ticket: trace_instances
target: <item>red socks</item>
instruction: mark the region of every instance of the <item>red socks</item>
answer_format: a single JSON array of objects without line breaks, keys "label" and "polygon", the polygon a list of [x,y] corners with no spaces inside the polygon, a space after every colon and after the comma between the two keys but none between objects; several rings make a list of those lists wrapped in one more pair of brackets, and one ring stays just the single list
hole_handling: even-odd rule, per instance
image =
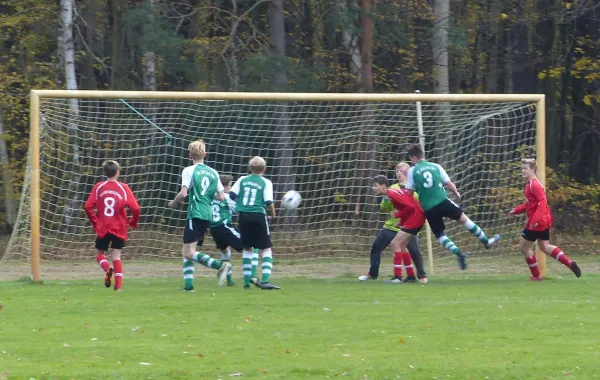
[{"label": "red socks", "polygon": [[556,247],[552,252],[551,255],[552,257],[564,265],[568,267],[570,267],[571,263],[571,261],[566,254],[564,254],[560,248]]},{"label": "red socks", "polygon": [[394,277],[401,278],[402,276],[402,264],[403,256],[401,252],[394,252]]},{"label": "red socks", "polygon": [[123,277],[122,261],[120,260],[114,260],[113,262],[114,268],[115,284],[114,288],[117,289],[121,289],[122,285],[122,275]]},{"label": "red socks", "polygon": [[526,261],[528,265],[531,272],[532,276],[536,277],[540,277],[540,274],[536,257],[537,256],[533,255],[531,256],[526,258]]},{"label": "red socks", "polygon": [[415,278],[415,274],[411,259],[411,257],[409,252],[404,252],[403,254],[402,252],[402,257],[404,265],[404,269],[405,268],[407,273],[407,277],[411,278]]},{"label": "red socks", "polygon": [[107,260],[105,255],[101,253],[98,253],[96,256],[96,260],[101,267],[104,272],[106,272],[110,267],[110,265]]}]

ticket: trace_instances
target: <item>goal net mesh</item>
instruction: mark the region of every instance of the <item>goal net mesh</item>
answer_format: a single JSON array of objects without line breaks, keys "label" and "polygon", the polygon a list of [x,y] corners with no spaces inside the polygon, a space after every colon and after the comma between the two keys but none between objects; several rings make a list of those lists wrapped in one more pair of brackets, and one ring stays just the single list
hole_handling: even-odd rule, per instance
[{"label": "goal net mesh", "polygon": [[[40,103],[41,235],[41,261],[92,259],[95,236],[83,210],[83,204],[93,185],[103,179],[101,167],[104,160],[116,159],[122,167],[120,180],[129,184],[139,201],[142,211],[139,229],[131,232],[125,252],[128,260],[152,260],[180,257],[186,204],[177,210],[167,209],[167,203],[179,190],[182,169],[191,164],[186,147],[191,141],[201,138],[207,143],[207,163],[220,173],[234,175],[234,180],[247,173],[247,163],[252,156],[259,155],[266,159],[268,166],[265,176],[273,181],[277,201],[289,189],[301,192],[303,199],[299,210],[278,210],[278,216],[272,223],[274,254],[278,260],[308,260],[328,258],[367,258],[375,235],[388,215],[379,210],[379,200],[371,192],[370,177],[382,173],[395,180],[394,167],[399,162],[406,161],[405,144],[419,142],[416,103],[289,102],[263,101],[189,101],[106,99],[41,99]],[[518,171],[520,158],[535,150],[535,105],[531,103],[422,103],[426,159],[443,165],[461,193],[461,204],[466,214],[489,234],[502,233],[504,238],[494,249],[487,250],[461,225],[447,220],[447,234],[473,259],[520,254],[517,245],[523,218],[506,218],[506,212],[520,200],[522,185]],[[26,261],[30,255],[30,174],[25,181],[18,219],[8,247],[2,258],[3,262]],[[456,265],[455,259],[433,238],[433,251],[437,266]],[[217,252],[209,235],[202,250]],[[426,258],[425,232],[421,232],[421,250]]]}]

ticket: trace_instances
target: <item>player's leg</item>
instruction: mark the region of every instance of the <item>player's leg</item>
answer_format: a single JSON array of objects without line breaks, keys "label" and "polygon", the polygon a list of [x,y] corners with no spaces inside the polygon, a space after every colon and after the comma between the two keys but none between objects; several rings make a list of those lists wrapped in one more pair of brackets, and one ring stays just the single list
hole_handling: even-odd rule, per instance
[{"label": "player's leg", "polygon": [[[200,251],[193,252],[193,261],[197,262],[209,268],[217,270],[218,283],[220,287],[226,284],[226,276],[231,266],[231,264],[227,262],[223,262],[217,259],[212,258],[210,255]],[[203,244],[205,234],[209,227],[210,223],[209,221],[195,218],[196,219],[191,219],[191,227],[193,230],[193,234],[196,246],[202,246]]]},{"label": "player's leg", "polygon": [[193,259],[196,248],[197,243],[195,241],[189,242],[190,239],[195,239],[195,237],[186,236],[186,232],[184,230],[184,242],[182,250],[183,262],[184,291],[194,291],[194,261]]},{"label": "player's leg", "polygon": [[548,255],[549,255],[562,264],[568,267],[576,276],[578,279],[581,275],[581,270],[575,261],[571,260],[560,248],[549,243],[549,229],[544,230],[546,231],[541,231],[538,240],[538,244],[541,250]]},{"label": "player's leg", "polygon": [[123,271],[121,256],[122,249],[125,247],[125,241],[115,236],[112,236],[111,247],[112,245],[112,261],[114,270],[115,282],[114,289],[119,292],[122,289]]},{"label": "player's leg", "polygon": [[[227,261],[230,262],[231,258],[231,248],[235,249],[238,252],[243,252],[243,248],[240,233],[236,229],[225,224],[223,227],[226,232],[225,237],[225,242],[227,246]],[[235,285],[232,278],[233,270],[233,264],[227,275],[227,286],[233,286]]]},{"label": "player's leg", "polygon": [[262,276],[260,286],[262,290],[277,290],[281,288],[271,283],[271,275],[273,266],[272,249],[272,243],[270,237],[270,229],[268,220],[266,216],[267,215],[255,214],[255,225],[258,233],[255,236],[255,240],[253,247],[262,250]]},{"label": "player's leg", "polygon": [[[414,270],[412,267],[412,263],[410,259],[410,255],[407,250],[407,245],[408,241],[412,235],[406,231],[400,230],[395,236],[391,243],[392,248],[394,252],[394,277],[391,282],[394,283],[398,283],[402,282],[402,268],[404,267],[407,272],[407,279],[415,280]],[[404,260],[405,256],[407,259],[406,263]]]},{"label": "player's leg", "polygon": [[259,258],[259,254],[260,250],[258,248],[254,248],[252,251],[251,270],[251,280],[256,286],[260,286],[257,275],[257,269]]},{"label": "player's leg", "polygon": [[426,212],[427,220],[434,235],[438,240],[443,247],[453,254],[456,255],[459,261],[459,265],[462,270],[465,270],[467,267],[466,256],[444,232],[445,226],[442,215],[436,209],[437,206],[432,209]]},{"label": "player's leg", "polygon": [[358,277],[358,281],[365,281],[370,279],[374,280],[378,278],[379,274],[380,265],[381,257],[383,251],[391,242],[395,236],[397,232],[383,228],[379,230],[373,243],[371,248],[370,255],[370,267],[368,272],[366,275],[362,275]]},{"label": "player's leg", "polygon": [[418,236],[414,235],[411,239],[410,238],[407,244],[407,248],[411,257],[412,261],[416,267],[417,275],[419,282],[423,283],[427,283],[426,271],[425,273],[422,255],[419,248],[419,241]]},{"label": "player's leg", "polygon": [[240,233],[243,250],[242,255],[242,264],[244,283],[244,289],[250,289],[250,287],[252,276],[253,244],[253,239],[254,229],[250,219],[251,217],[249,213],[239,213],[238,226]]},{"label": "player's leg", "polygon": [[532,276],[530,278],[531,281],[542,281],[542,277],[539,271],[537,260],[535,253],[532,249],[537,238],[536,233],[532,231],[524,229],[522,235],[520,243],[520,249],[524,256],[527,264],[530,270]]},{"label": "player's leg", "polygon": [[96,260],[99,265],[105,274],[104,281],[105,287],[109,288],[112,283],[112,278],[114,271],[110,265],[105,255],[109,248],[110,240],[105,236],[101,239],[97,238],[95,242],[96,256]]},{"label": "player's leg", "polygon": [[466,228],[470,231],[472,235],[478,238],[484,245],[488,249],[492,247],[492,245],[500,239],[500,234],[495,234],[492,238],[488,238],[482,229],[476,224],[471,220],[461,211],[460,215],[458,219],[464,224]]}]

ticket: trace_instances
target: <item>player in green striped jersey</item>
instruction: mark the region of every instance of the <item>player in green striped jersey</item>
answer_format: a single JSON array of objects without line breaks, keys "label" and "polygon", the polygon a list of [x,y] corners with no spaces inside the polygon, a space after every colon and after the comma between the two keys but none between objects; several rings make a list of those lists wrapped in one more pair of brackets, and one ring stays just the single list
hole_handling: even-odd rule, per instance
[{"label": "player in green striped jersey", "polygon": [[184,291],[193,291],[194,261],[210,268],[218,270],[219,286],[225,285],[227,277],[231,264],[214,259],[202,252],[196,252],[197,245],[202,246],[205,234],[209,227],[212,216],[211,203],[213,199],[225,200],[224,189],[215,170],[204,164],[204,159],[207,154],[204,141],[198,140],[188,144],[189,155],[193,162],[191,166],[185,168],[182,173],[182,186],[180,191],[174,199],[168,203],[168,208],[174,208],[189,195],[187,218],[185,225],[183,237],[183,255]]},{"label": "player in green striped jersey", "polygon": [[500,239],[500,235],[496,234],[492,238],[488,238],[481,228],[467,217],[460,206],[448,198],[444,187],[448,188],[455,196],[460,201],[460,194],[446,172],[440,165],[426,161],[421,147],[416,144],[409,146],[407,153],[414,165],[408,173],[407,189],[416,191],[432,231],[436,237],[445,248],[458,257],[461,269],[467,269],[466,254],[460,250],[444,232],[445,226],[443,219],[445,217],[462,222],[469,231],[483,243],[488,250],[494,243]]}]

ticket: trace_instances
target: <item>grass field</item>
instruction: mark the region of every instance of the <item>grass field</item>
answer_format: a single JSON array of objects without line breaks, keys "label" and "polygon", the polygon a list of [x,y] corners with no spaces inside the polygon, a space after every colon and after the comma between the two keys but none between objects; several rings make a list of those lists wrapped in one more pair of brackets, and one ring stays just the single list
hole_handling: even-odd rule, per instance
[{"label": "grass field", "polygon": [[276,282],[284,288],[280,291],[243,290],[241,286],[218,288],[213,277],[197,279],[195,293],[180,293],[180,278],[126,279],[124,292],[116,293],[103,287],[101,280],[51,281],[38,285],[16,281],[0,282],[0,379],[199,379],[258,378],[281,379],[323,379],[327,378],[372,379],[600,379],[600,360],[598,304],[600,297],[600,274],[585,275],[579,280],[565,272],[542,283],[529,283],[526,276],[442,276],[424,286],[412,284],[389,285],[378,282],[359,283],[349,278],[315,280],[286,278]]}]

